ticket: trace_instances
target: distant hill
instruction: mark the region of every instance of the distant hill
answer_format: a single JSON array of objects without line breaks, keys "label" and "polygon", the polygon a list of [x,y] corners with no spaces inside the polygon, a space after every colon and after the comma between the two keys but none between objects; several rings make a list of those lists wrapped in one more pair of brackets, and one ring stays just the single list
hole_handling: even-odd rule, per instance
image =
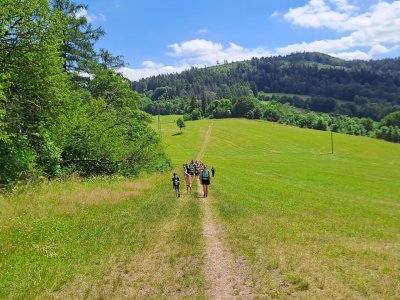
[{"label": "distant hill", "polygon": [[[366,117],[378,120],[391,112],[400,109],[400,58],[364,61],[359,60],[347,61],[324,54],[323,53],[298,53],[289,55],[264,58],[255,58],[246,61],[221,64],[213,67],[201,68],[193,68],[178,74],[160,75],[132,82],[132,88],[145,95],[153,101],[162,100],[172,101],[177,98],[184,99],[187,103],[193,98],[201,100],[201,108],[205,111],[207,106],[213,101],[225,98],[230,99],[234,102],[237,98],[248,95],[257,97],[261,100],[270,100],[272,96],[279,101],[289,103],[294,106],[315,111],[344,114],[349,116]],[[279,94],[291,94],[288,96],[279,96]]]}]

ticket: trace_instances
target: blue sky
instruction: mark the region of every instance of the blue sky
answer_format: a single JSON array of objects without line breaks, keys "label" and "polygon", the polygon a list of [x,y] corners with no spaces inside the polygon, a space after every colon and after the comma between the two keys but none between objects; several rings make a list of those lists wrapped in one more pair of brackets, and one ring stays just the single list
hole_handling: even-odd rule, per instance
[{"label": "blue sky", "polygon": [[96,46],[106,48],[114,54],[123,55],[129,66],[120,70],[132,80],[156,74],[181,71],[192,66],[214,65],[220,60],[236,61],[257,57],[306,51],[318,51],[346,59],[367,59],[400,56],[400,1],[378,0],[239,0],[234,1],[220,0],[187,1],[181,0],[160,1],[152,0],[82,0],[76,2],[90,5],[88,10],[82,12],[94,26],[102,26],[107,33]]}]

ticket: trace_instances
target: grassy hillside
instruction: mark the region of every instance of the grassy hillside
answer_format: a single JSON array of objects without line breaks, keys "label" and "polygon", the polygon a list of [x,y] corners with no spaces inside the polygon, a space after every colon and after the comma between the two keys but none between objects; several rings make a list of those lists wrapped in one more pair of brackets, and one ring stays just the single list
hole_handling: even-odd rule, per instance
[{"label": "grassy hillside", "polygon": [[303,298],[395,298],[400,296],[400,264],[398,260],[400,249],[400,145],[370,139],[338,134],[334,134],[335,156],[330,156],[330,137],[328,132],[307,130],[260,121],[236,120],[205,120],[187,123],[187,129],[181,137],[170,135],[178,129],[170,121],[175,117],[165,117],[164,122],[164,140],[172,156],[192,143],[198,143],[199,135],[211,122],[213,126],[210,142],[203,161],[216,166],[216,177],[211,188],[215,213],[223,222],[229,234],[228,240],[235,253],[248,259],[251,265],[257,294],[282,297],[290,296]]},{"label": "grassy hillside", "polygon": [[[304,298],[386,298],[400,298],[400,263],[397,256],[400,251],[400,145],[367,138],[335,134],[335,156],[330,155],[330,137],[328,132],[308,130],[265,122],[234,119],[187,122],[187,127],[181,135],[175,123],[178,116],[161,117],[163,143],[177,170],[181,171],[181,164],[194,158],[203,149],[205,162],[216,167],[216,175],[210,189],[210,200],[216,219],[224,225],[227,244],[237,256],[245,258],[251,275],[252,294],[257,297]],[[134,180],[117,178],[111,179],[72,180],[48,183],[0,198],[0,298],[21,299],[120,298],[205,298],[210,283],[204,274],[205,245],[202,231],[203,205],[197,194],[174,198],[169,173],[141,177]],[[212,129],[208,145],[203,145],[203,137],[212,123]]]}]

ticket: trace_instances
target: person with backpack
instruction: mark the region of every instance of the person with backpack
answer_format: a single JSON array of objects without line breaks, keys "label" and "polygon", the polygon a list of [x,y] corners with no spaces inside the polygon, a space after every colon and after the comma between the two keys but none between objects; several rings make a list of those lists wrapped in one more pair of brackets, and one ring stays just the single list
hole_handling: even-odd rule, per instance
[{"label": "person with backpack", "polygon": [[175,191],[176,197],[180,197],[180,180],[177,174],[175,173],[174,173],[172,178],[173,188]]},{"label": "person with backpack", "polygon": [[213,165],[211,169],[212,175],[213,178],[215,174],[215,169]]},{"label": "person with backpack", "polygon": [[185,179],[187,191],[188,194],[190,192],[191,195],[192,189],[192,177],[188,171],[185,171],[184,175],[185,177]]},{"label": "person with backpack", "polygon": [[199,175],[199,168],[197,164],[198,163],[194,164],[194,170],[195,174],[194,172],[196,179],[197,179]]},{"label": "person with backpack", "polygon": [[203,187],[203,196],[204,198],[208,197],[208,187],[210,184],[210,174],[209,170],[207,166],[204,166],[204,168],[201,172],[200,175],[201,183]]},{"label": "person with backpack", "polygon": [[194,176],[195,174],[194,164],[192,162],[189,166],[190,172],[189,172],[191,176]]}]

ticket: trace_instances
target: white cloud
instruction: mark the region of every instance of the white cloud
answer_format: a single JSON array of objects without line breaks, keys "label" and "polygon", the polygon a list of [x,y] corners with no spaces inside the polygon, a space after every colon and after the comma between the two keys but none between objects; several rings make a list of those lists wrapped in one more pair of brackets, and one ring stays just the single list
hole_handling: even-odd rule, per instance
[{"label": "white cloud", "polygon": [[186,62],[190,64],[210,65],[214,65],[217,61],[221,62],[225,60],[230,61],[236,61],[248,59],[255,57],[268,56],[272,54],[261,47],[252,49],[245,48],[234,43],[229,43],[229,47],[224,47],[222,44],[202,39],[195,39],[193,40],[187,41],[180,43],[175,43],[168,46],[172,51],[168,53],[168,55],[180,57]]},{"label": "white cloud", "polygon": [[108,20],[107,19],[105,15],[100,13],[98,16],[100,20],[104,22]]},{"label": "white cloud", "polygon": [[349,3],[349,0],[330,0],[330,2],[334,4],[338,10],[343,11],[348,11],[346,12],[358,10],[358,7],[355,6]]},{"label": "white cloud", "polygon": [[290,8],[288,12],[284,16],[285,19],[291,23],[303,27],[319,28],[321,27],[336,28],[338,23],[339,24],[345,21],[349,18],[349,14],[339,11],[334,11],[331,7],[326,1],[322,0],[310,0],[305,6],[294,8]]},{"label": "white cloud", "polygon": [[275,12],[271,14],[270,17],[271,18],[279,17],[281,14],[277,12]]},{"label": "white cloud", "polygon": [[118,70],[121,73],[127,78],[133,81],[138,80],[142,78],[150,77],[155,75],[164,74],[178,73],[190,68],[192,66],[184,64],[177,66],[167,66],[163,64],[152,62],[154,61],[144,61],[141,68],[133,68],[123,67]]},{"label": "white cloud", "polygon": [[[311,0],[304,6],[290,9],[284,16],[286,20],[295,25],[308,28],[329,28],[339,33],[346,32],[350,33],[338,39],[317,40],[319,41],[297,43],[278,48],[277,52],[283,54],[302,51],[316,51],[333,54],[339,57],[347,59],[355,58],[362,59],[368,59],[373,58],[373,55],[387,53],[393,50],[396,45],[400,44],[400,1],[386,2],[388,1],[381,1],[371,7],[366,11],[362,13],[355,13],[357,8],[349,4],[349,0]],[[367,54],[356,47],[370,48]]]},{"label": "white cloud", "polygon": [[119,71],[132,81],[151,76],[161,74],[181,72],[193,66],[197,67],[201,67],[214,65],[218,62],[223,63],[223,61],[239,61],[249,59],[253,57],[269,56],[272,54],[262,48],[248,49],[233,43],[229,43],[229,46],[225,47],[221,44],[206,40],[200,39],[196,39],[187,41],[176,43],[168,46],[172,51],[166,54],[180,58],[180,62],[175,66],[169,66],[151,61],[144,61],[141,68],[120,68]]},{"label": "white cloud", "polygon": [[196,35],[199,35],[208,33],[208,30],[204,28],[202,29],[200,29],[195,32]]},{"label": "white cloud", "polygon": [[86,9],[82,8],[81,9],[77,11],[76,16],[78,18],[82,17],[86,17],[88,23],[93,23],[99,20],[103,22],[105,22],[107,19],[105,15],[100,13],[101,14],[96,15],[96,14],[89,13]]},{"label": "white cloud", "polygon": [[168,53],[169,55],[180,56],[198,56],[207,55],[211,53],[215,53],[222,50],[223,46],[219,43],[215,43],[202,39],[196,39],[192,40],[179,43],[175,43],[168,46],[174,52]]},{"label": "white cloud", "polygon": [[342,38],[334,40],[321,40],[308,43],[305,42],[293,44],[283,47],[277,48],[277,52],[280,54],[288,54],[296,52],[304,52],[308,51],[313,52],[321,52],[325,53],[332,52],[341,51],[352,48],[354,46],[352,38],[347,37]]},{"label": "white cloud", "polygon": [[369,52],[369,55],[374,56],[376,54],[383,54],[391,52],[391,51],[395,49],[390,49],[382,45],[376,45],[372,46]]},{"label": "white cloud", "polygon": [[343,59],[348,60],[356,60],[354,59],[363,60],[368,60],[372,59],[371,55],[362,51],[358,50],[351,52],[328,53],[330,54],[329,55]]}]

